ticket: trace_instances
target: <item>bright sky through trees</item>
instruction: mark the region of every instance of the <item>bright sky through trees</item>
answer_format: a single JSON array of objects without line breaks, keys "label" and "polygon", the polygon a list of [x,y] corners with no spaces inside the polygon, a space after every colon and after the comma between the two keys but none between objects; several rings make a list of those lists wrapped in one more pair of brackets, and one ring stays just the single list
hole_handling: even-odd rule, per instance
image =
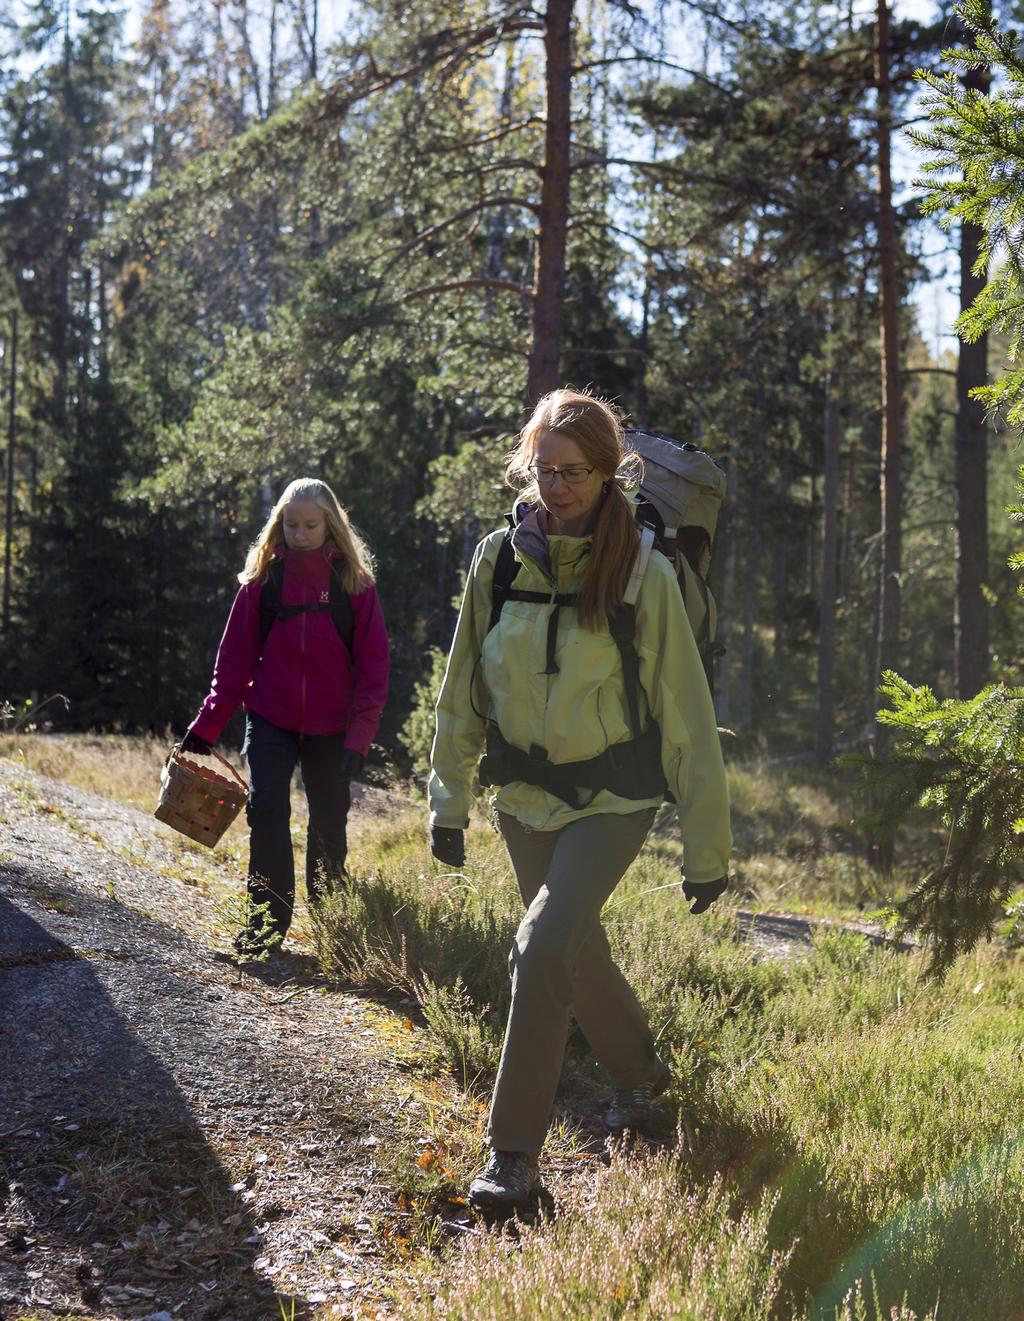
[{"label": "bright sky through trees", "polygon": [[[955,339],[951,327],[958,313],[957,270],[955,253],[947,252],[948,238],[936,227],[930,227],[923,245],[933,277],[919,284],[913,292],[913,301],[918,311],[921,334],[935,355],[954,347]],[[907,196],[920,167],[920,154],[904,135],[899,135],[894,143],[894,172],[902,184],[902,198]],[[350,7],[348,0],[320,0],[320,38],[326,46],[344,26]],[[939,7],[934,0],[894,0],[893,13],[896,20],[912,19],[924,23],[933,22]],[[670,32],[669,47],[675,47],[680,59],[686,54],[685,16],[681,9],[673,22],[674,33]],[[126,9],[126,30],[130,40],[137,35],[142,6],[139,0],[129,0]],[[854,12],[865,21],[873,10],[871,0],[858,0]]]}]

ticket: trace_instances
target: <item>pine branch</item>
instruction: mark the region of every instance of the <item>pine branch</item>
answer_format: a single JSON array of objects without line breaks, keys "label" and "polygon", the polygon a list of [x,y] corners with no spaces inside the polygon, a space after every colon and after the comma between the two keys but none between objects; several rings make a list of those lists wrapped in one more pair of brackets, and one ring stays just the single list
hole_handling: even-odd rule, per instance
[{"label": "pine branch", "polygon": [[1012,892],[1024,877],[1024,824],[1020,820],[1024,796],[1024,690],[993,686],[968,701],[939,701],[927,686],[915,687],[895,673],[886,672],[880,690],[892,705],[878,712],[877,719],[892,731],[889,756],[886,762],[860,759],[864,786],[872,806],[864,821],[887,837],[920,808],[942,820],[948,834],[944,856],[892,910],[898,935],[919,932],[931,947],[931,971],[942,974],[958,956],[989,935],[1004,916]]},{"label": "pine branch", "polygon": [[515,281],[483,277],[454,280],[425,286],[398,296],[396,302],[401,303],[413,301],[421,298],[449,292],[460,292],[480,289],[513,292],[528,300],[534,297],[533,291]]}]

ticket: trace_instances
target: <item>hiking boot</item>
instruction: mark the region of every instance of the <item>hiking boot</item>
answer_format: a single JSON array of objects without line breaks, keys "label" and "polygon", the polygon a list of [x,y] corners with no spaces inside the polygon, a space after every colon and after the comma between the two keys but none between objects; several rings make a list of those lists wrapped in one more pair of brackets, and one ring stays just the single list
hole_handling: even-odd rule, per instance
[{"label": "hiking boot", "polygon": [[471,1183],[468,1195],[469,1204],[475,1209],[483,1211],[512,1210],[522,1205],[541,1189],[541,1183],[537,1158],[520,1153],[494,1150],[491,1154],[484,1169]]},{"label": "hiking boot", "polygon": [[653,1100],[667,1089],[672,1079],[670,1069],[660,1058],[656,1058],[655,1074],[651,1081],[632,1088],[614,1088],[605,1117],[605,1127],[609,1132],[619,1134],[625,1130],[640,1131],[645,1128],[650,1118]]}]

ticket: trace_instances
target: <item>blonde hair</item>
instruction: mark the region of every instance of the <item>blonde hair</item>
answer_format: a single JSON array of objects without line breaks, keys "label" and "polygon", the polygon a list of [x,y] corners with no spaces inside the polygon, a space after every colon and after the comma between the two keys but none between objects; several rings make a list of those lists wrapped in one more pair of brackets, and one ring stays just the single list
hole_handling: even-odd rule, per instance
[{"label": "blonde hair", "polygon": [[238,581],[244,584],[263,580],[278,546],[284,543],[282,528],[285,508],[293,500],[312,500],[324,511],[327,530],[325,544],[333,545],[342,554],[341,583],[345,592],[354,595],[364,590],[374,582],[374,566],[371,552],[349,520],[347,513],[328,484],[315,478],[301,478],[290,482],[278,499],[263,528],[249,550],[243,571],[238,574]]},{"label": "blonde hair", "polygon": [[640,456],[627,448],[620,415],[610,403],[588,393],[564,387],[542,396],[522,431],[505,467],[508,484],[522,486],[525,498],[539,500],[539,489],[530,469],[541,435],[551,430],[572,439],[579,447],[588,463],[605,476],[606,482],[592,536],[592,549],[583,573],[576,608],[581,623],[592,630],[603,626],[614,609],[622,603],[640,539],[631,502],[625,489],[638,483],[643,472]]}]

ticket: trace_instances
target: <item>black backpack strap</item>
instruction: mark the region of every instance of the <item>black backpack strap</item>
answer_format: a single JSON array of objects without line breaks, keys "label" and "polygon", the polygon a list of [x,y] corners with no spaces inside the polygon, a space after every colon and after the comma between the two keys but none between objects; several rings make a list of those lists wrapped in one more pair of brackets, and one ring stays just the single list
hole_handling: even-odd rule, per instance
[{"label": "black backpack strap", "polygon": [[511,584],[516,572],[516,564],[510,529],[503,539],[495,562],[492,584],[492,606],[488,632],[497,626],[503,608],[507,601],[512,600],[552,606],[547,635],[546,662],[545,674],[554,674],[559,672],[555,657],[559,609],[563,607],[575,607],[577,600],[577,594],[559,593],[553,597],[548,593],[514,589]]},{"label": "black backpack strap", "polygon": [[279,614],[284,572],[284,563],[281,558],[276,557],[271,560],[262,584],[259,601],[260,648],[262,653],[268,635]]},{"label": "black backpack strap", "polygon": [[354,636],[355,618],[350,596],[344,590],[336,564],[332,561],[329,605],[315,604],[281,605],[284,571],[284,560],[276,557],[271,562],[261,588],[259,608],[260,648],[262,652],[271,629],[278,619],[288,619],[304,613],[315,613],[329,608],[336,629],[351,657]]},{"label": "black backpack strap", "polygon": [[351,598],[342,585],[340,570],[337,561],[332,561],[331,566],[330,599],[330,610],[337,632],[347,648],[351,658],[353,651],[353,642],[355,623],[355,616]]},{"label": "black backpack strap", "polygon": [[492,582],[492,606],[488,632],[496,626],[511,589],[511,584],[516,572],[516,564],[510,529],[505,535],[501,543],[495,564]]},{"label": "black backpack strap", "polygon": [[634,605],[623,603],[610,614],[608,622],[611,634],[620,652],[624,684],[634,739],[640,739],[644,732],[639,711],[639,661],[635,644],[636,614]]}]

